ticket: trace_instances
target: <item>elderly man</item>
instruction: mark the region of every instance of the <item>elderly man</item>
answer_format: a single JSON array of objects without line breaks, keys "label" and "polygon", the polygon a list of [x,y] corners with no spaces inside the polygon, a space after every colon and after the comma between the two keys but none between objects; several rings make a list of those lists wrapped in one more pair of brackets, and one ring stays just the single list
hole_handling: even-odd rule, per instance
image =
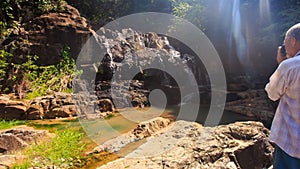
[{"label": "elderly man", "polygon": [[274,161],[273,169],[300,169],[300,22],[290,28],[286,33],[284,43],[286,49],[286,53],[282,52],[282,46],[279,47],[277,53],[277,61],[279,65],[275,72],[274,72],[265,88],[270,99],[274,101],[280,99],[271,128],[270,141],[275,144]]}]

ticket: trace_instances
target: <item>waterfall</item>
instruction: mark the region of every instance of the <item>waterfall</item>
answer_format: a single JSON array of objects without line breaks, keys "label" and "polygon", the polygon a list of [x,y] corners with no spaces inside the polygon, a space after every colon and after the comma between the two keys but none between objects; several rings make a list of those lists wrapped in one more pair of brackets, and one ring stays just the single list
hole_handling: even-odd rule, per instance
[{"label": "waterfall", "polygon": [[271,20],[270,7],[270,0],[260,0],[259,3],[259,9],[260,19],[263,20],[265,21],[263,22],[268,22],[268,24]]},{"label": "waterfall", "polygon": [[220,0],[218,6],[218,15],[220,15],[219,21],[220,20],[219,24],[224,27],[223,31],[226,39],[226,46],[228,49],[228,60],[227,62],[229,66],[229,69],[231,69],[235,67],[234,62],[234,57],[236,54],[238,61],[243,65],[241,66],[246,67],[249,63],[249,59],[247,55],[247,42],[245,34],[242,27],[242,21],[240,7],[240,0],[230,0],[232,1],[224,0]]},{"label": "waterfall", "polygon": [[232,26],[233,24],[232,34],[235,41],[237,53],[238,58],[240,62],[243,66],[247,66],[248,62],[249,64],[249,59],[247,56],[247,42],[243,31],[242,30],[241,20],[240,7],[240,0],[234,0],[233,6],[232,17]]}]

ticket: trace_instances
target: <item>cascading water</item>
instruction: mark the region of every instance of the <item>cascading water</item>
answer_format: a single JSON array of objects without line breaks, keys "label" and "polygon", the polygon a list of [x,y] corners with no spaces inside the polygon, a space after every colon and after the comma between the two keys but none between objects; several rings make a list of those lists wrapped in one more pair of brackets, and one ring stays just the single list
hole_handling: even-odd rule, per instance
[{"label": "cascading water", "polygon": [[266,22],[270,23],[271,21],[270,6],[270,0],[260,0],[259,3],[259,10],[260,18],[262,21],[263,19],[265,23]]},{"label": "cascading water", "polygon": [[244,33],[242,29],[242,24],[240,8],[240,0],[234,0],[230,1],[226,0],[220,0],[219,6],[218,9],[219,15],[223,15],[223,22],[222,24],[226,26],[229,30],[226,30],[226,42],[229,50],[228,51],[229,60],[228,64],[229,64],[231,68],[233,66],[231,62],[232,58],[232,56],[236,54],[240,63],[244,66],[248,65],[247,48],[247,41],[245,37]]},{"label": "cascading water", "polygon": [[[226,54],[228,57],[226,61],[228,68],[229,72],[233,73],[237,70],[236,67],[237,66],[235,60],[237,60],[244,70],[244,74],[252,76],[258,73],[255,68],[257,65],[255,57],[258,57],[259,53],[257,50],[257,46],[259,46],[259,42],[254,39],[258,34],[262,34],[264,28],[268,28],[268,33],[272,32],[271,28],[267,27],[272,23],[270,9],[270,0],[259,0],[259,3],[250,5],[244,3],[240,0],[219,0],[218,2],[217,13],[218,17],[217,26],[221,26],[222,36],[225,40],[223,40],[226,44],[222,48],[226,47],[229,50],[225,50]],[[252,12],[251,14],[248,12]]]},{"label": "cascading water", "polygon": [[244,32],[242,30],[241,16],[240,9],[240,0],[234,0],[233,4],[232,19],[232,24],[233,28],[232,30],[232,34],[235,41],[236,47],[236,51],[238,58],[240,62],[243,66],[247,66],[249,63],[249,59],[247,55],[247,42],[245,38]]}]

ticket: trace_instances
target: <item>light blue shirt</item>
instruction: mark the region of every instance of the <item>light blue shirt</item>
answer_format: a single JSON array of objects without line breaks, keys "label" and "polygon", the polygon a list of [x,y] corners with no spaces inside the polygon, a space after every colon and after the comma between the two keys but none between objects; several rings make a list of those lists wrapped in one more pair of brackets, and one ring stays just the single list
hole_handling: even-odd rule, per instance
[{"label": "light blue shirt", "polygon": [[276,70],[272,75],[269,82],[266,86],[265,89],[268,94],[269,98],[274,101],[280,99],[280,101],[276,111],[275,116],[272,123],[270,137],[270,141],[275,143],[289,155],[296,158],[300,158],[300,55],[300,50],[294,57],[287,59],[280,63],[280,64]]}]

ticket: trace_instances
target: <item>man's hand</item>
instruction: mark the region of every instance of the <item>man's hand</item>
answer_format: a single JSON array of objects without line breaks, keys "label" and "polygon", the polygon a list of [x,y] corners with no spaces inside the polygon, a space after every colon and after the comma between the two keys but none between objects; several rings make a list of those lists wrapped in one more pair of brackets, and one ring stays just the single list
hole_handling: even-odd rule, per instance
[{"label": "man's hand", "polygon": [[287,59],[287,56],[282,53],[281,54],[281,50],[282,46],[279,46],[277,52],[277,63],[280,64],[283,60]]}]

